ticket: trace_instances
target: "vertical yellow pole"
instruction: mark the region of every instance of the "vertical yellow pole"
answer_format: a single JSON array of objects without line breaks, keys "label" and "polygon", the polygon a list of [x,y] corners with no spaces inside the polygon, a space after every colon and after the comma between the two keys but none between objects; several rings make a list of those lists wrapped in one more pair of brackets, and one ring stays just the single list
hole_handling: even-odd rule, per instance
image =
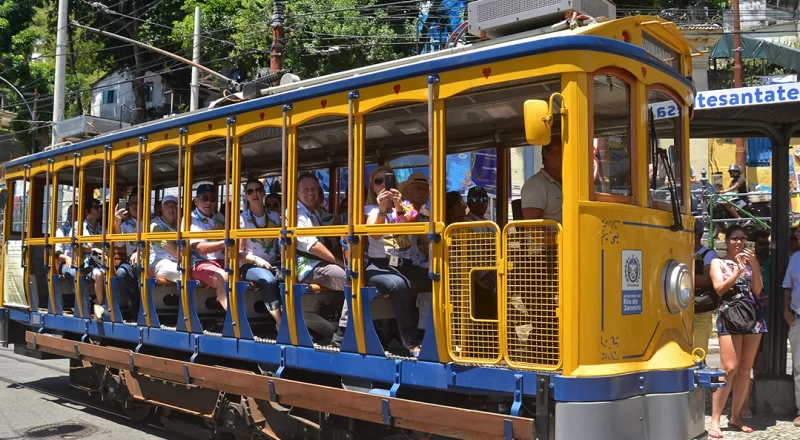
[{"label": "vertical yellow pole", "polygon": [[[78,190],[78,209],[79,215],[76,215],[77,223],[74,228],[76,237],[80,238],[83,237],[83,222],[85,218],[85,210],[84,201],[85,197]],[[81,273],[78,269],[75,279],[76,285],[75,287],[76,297],[75,301],[78,306],[79,314],[81,317],[88,311],[83,310],[84,301],[82,297],[83,293],[80,289],[80,283]],[[73,264],[77,264],[79,269],[83,259],[83,244],[79,242],[73,254]],[[81,165],[76,170],[79,174],[78,188],[82,189],[85,188],[85,171]]]},{"label": "vertical yellow pole", "polygon": [[[144,169],[143,198],[139,201],[142,215],[138,222],[143,232],[149,232],[150,217],[152,174],[151,154],[145,151],[144,164]],[[151,324],[151,318],[149,303],[149,297],[143,293],[146,285],[146,280],[148,276],[150,245],[150,241],[146,239],[141,248],[141,253],[139,259],[142,270],[138,279],[140,300],[144,311],[145,321],[148,328]]]},{"label": "vertical yellow pole", "polygon": [[[232,147],[231,156],[233,169],[230,187],[230,215],[231,217],[229,227],[232,231],[238,229],[241,194],[240,190],[241,186],[241,138],[235,135],[235,123],[232,127]],[[239,250],[239,240],[235,239],[231,251],[230,265],[233,270],[232,277],[229,278],[230,292],[229,310],[231,311],[232,321],[236,324],[233,326],[235,337],[238,338],[241,336],[241,329],[239,316],[238,301],[235,288],[236,284],[240,277],[238,260]]]},{"label": "vertical yellow pole", "polygon": [[[433,227],[430,232],[434,234],[442,234],[444,230],[446,174],[445,168],[446,152],[446,101],[438,99],[438,81],[429,87],[430,101],[432,108],[430,120],[430,150],[431,194],[431,218]],[[439,359],[443,362],[448,362],[450,358],[448,351],[449,331],[447,327],[445,318],[447,311],[445,284],[441,278],[444,274],[444,263],[445,241],[443,236],[438,244],[432,241],[429,259],[430,271],[440,275],[440,280],[432,282],[432,309]]]},{"label": "vertical yellow pole", "polygon": [[[24,192],[23,199],[26,203],[25,208],[25,215],[23,223],[23,247],[27,246],[31,237],[32,229],[31,225],[33,213],[33,206],[30,195],[33,191],[33,178],[31,174],[31,169],[30,165],[26,165],[24,184]],[[27,279],[30,274],[31,254],[32,253],[29,249],[25,254],[24,287],[26,294],[28,307],[32,307],[32,293]]]},{"label": "vertical yellow pole", "polygon": [[[286,156],[287,154],[287,176],[282,189],[285,194],[286,203],[287,230],[293,231],[296,230],[297,220],[297,206],[296,195],[297,191],[296,186],[298,172],[297,157],[297,127],[289,126],[288,131]],[[291,235],[292,243],[287,249],[286,266],[290,272],[286,280],[286,301],[290,315],[288,312],[291,341],[293,345],[297,344],[296,316],[303,311],[294,309],[294,284],[298,282],[296,267],[296,236]]]},{"label": "vertical yellow pole", "polygon": [[[109,200],[108,204],[110,211],[104,218],[106,224],[102,225],[105,230],[113,233],[115,211],[118,205],[116,178],[116,160],[113,159],[113,149],[108,152],[109,180],[108,184],[109,192]],[[115,246],[115,242],[111,242],[109,246],[110,253],[107,258],[110,266],[114,260],[116,252]],[[109,270],[106,277],[106,292],[111,292],[111,271]],[[114,314],[114,308],[109,305],[110,313]],[[112,314],[112,320],[116,318]]]},{"label": "vertical yellow pole", "polygon": [[[193,209],[192,186],[192,180],[193,176],[192,169],[192,161],[193,151],[188,145],[184,145],[185,149],[183,169],[185,169],[183,187],[184,185],[183,196],[184,218],[181,219],[183,231],[190,231],[191,223],[191,213]],[[182,292],[182,305],[185,317],[189,318],[189,301],[194,300],[188,296],[187,284],[190,277],[191,267],[191,251],[188,239],[183,249],[182,258],[182,265],[185,270],[182,276],[182,281],[183,287]],[[188,318],[185,322],[187,332],[192,333],[192,321]],[[182,139],[188,139],[187,132],[180,135]]]},{"label": "vertical yellow pole", "polygon": [[[589,199],[588,177],[592,175],[589,161],[590,132],[585,128],[589,126],[588,91],[587,73],[570,73],[562,75],[562,92],[567,110],[567,117],[562,117],[563,175],[575,177],[564,180],[562,184],[563,198],[563,245],[560,251],[562,256],[562,268],[577,268],[579,263],[579,202]],[[560,343],[564,375],[570,375],[579,365],[579,322],[580,292],[579,277],[561,277],[561,316],[559,321],[561,338]]]},{"label": "vertical yellow pole", "polygon": [[[351,159],[348,165],[348,194],[349,200],[348,207],[349,213],[348,217],[349,235],[353,235],[354,225],[364,223],[364,206],[363,193],[364,165],[365,132],[366,128],[365,116],[358,114],[358,103],[357,96],[351,95],[352,104],[349,123],[351,127],[352,143],[349,154]],[[360,299],[361,290],[364,286],[363,259],[363,240],[359,239],[357,243],[348,243],[349,248],[350,270],[357,273],[357,277],[351,279],[352,306],[348,317],[353,320],[358,353],[366,354],[366,339],[364,331],[365,326],[362,303]],[[362,239],[368,239],[365,235]]]},{"label": "vertical yellow pole", "polygon": [[[48,159],[47,174],[48,172],[48,186],[45,190],[45,197],[49,197],[46,203],[47,207],[46,212],[48,217],[47,232],[48,236],[46,243],[48,247],[53,246],[52,240],[55,236],[57,213],[57,195],[56,190],[58,186],[57,179],[57,175],[52,172],[54,168],[53,159]],[[47,256],[46,262],[49,266],[47,283],[48,295],[51,304],[55,305],[55,295],[52,277],[57,272],[57,262],[54,249],[50,249],[45,251]],[[55,313],[55,306],[53,310]]]},{"label": "vertical yellow pole", "polygon": [[[649,146],[649,131],[648,118],[649,108],[647,104],[647,89],[645,84],[637,81],[636,83],[632,84],[629,97],[630,101],[632,119],[631,124],[635,128],[636,138],[630,141],[639,145]],[[632,171],[631,182],[633,189],[635,204],[644,207],[648,207],[650,198],[648,179],[637,178],[637,176],[648,176],[649,157],[648,148],[633,149],[631,161]],[[684,185],[684,189],[688,189],[688,185]]]}]

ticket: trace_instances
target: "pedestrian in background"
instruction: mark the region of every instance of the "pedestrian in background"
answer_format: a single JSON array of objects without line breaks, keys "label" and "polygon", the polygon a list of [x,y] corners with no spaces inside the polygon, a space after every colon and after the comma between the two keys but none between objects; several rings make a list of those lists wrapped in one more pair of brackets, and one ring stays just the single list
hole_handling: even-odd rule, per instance
[{"label": "pedestrian in background", "polygon": [[[800,315],[798,312],[800,309],[800,253],[794,253],[790,259],[782,286],[784,289],[784,306],[783,315],[786,321],[789,325],[789,339],[792,358],[793,369],[794,389],[798,416],[794,419],[793,423],[795,427],[800,427],[800,324],[796,323]],[[795,233],[795,237],[800,239],[798,231],[796,228]]]}]

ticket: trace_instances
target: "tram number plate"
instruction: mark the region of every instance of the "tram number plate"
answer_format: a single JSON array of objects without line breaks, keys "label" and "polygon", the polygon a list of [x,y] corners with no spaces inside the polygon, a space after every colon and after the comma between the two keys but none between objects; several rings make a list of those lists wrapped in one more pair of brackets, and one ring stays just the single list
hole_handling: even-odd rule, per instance
[{"label": "tram number plate", "polygon": [[622,250],[622,315],[641,314],[643,309],[642,302],[642,292],[643,282],[642,277],[643,273],[642,268],[642,250]]}]

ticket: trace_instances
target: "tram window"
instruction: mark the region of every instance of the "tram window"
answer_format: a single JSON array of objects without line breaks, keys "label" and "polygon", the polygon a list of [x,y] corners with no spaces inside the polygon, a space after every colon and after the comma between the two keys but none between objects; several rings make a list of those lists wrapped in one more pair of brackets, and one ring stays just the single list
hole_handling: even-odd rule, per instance
[{"label": "tram window", "polygon": [[[514,173],[512,169],[505,175],[498,174],[498,159],[505,156],[507,150],[515,150],[520,147],[530,147],[526,141],[524,121],[524,101],[530,99],[548,100],[552,94],[561,91],[561,81],[559,77],[552,76],[544,78],[527,78],[523,80],[475,88],[448,99],[446,120],[447,148],[447,172],[446,191],[459,191],[468,205],[473,205],[476,212],[468,214],[467,220],[483,219],[497,221],[502,225],[505,221],[498,218],[498,214],[505,215],[510,211],[508,204],[513,183],[520,189],[524,181],[521,173]],[[487,206],[482,203],[482,192],[473,202],[468,199],[468,190],[476,185],[486,190]],[[560,118],[556,118],[552,131],[556,139],[561,129]],[[524,159],[520,157],[518,162],[512,161],[511,167],[519,168]]]},{"label": "tram window", "polygon": [[[648,93],[648,109],[653,115],[659,149],[665,149],[672,166],[672,171],[677,184],[679,205],[682,205],[682,190],[684,183],[683,162],[683,152],[681,131],[682,125],[682,108],[668,93],[657,89],[650,89]],[[648,142],[648,186],[650,186],[651,206],[655,208],[671,211],[672,207],[670,203],[670,192],[667,186],[668,180],[666,169],[667,165],[660,160],[654,164],[653,152]],[[653,173],[657,167],[657,173],[655,177],[656,189],[652,189]],[[648,124],[648,138],[653,135]]]},{"label": "tram window", "polygon": [[598,199],[603,199],[606,195],[629,197],[633,195],[632,184],[631,114],[631,88],[627,82],[613,74],[598,74],[593,77],[592,105],[593,141],[592,145],[594,160],[594,192]]},{"label": "tram window", "polygon": [[13,212],[12,217],[12,232],[24,232],[28,229],[23,223],[23,210],[27,208],[28,189],[30,185],[25,183],[21,180],[14,181],[13,192],[13,203],[12,208]]}]

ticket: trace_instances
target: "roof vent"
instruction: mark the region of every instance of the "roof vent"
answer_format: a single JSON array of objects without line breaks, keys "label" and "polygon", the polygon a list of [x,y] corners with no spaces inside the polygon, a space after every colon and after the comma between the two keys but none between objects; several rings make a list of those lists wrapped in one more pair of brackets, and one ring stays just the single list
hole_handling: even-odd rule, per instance
[{"label": "roof vent", "polygon": [[468,4],[468,11],[469,33],[484,38],[496,38],[523,32],[547,27],[562,21],[574,12],[596,18],[603,17],[610,19],[616,19],[616,6],[607,0],[477,0]]}]

